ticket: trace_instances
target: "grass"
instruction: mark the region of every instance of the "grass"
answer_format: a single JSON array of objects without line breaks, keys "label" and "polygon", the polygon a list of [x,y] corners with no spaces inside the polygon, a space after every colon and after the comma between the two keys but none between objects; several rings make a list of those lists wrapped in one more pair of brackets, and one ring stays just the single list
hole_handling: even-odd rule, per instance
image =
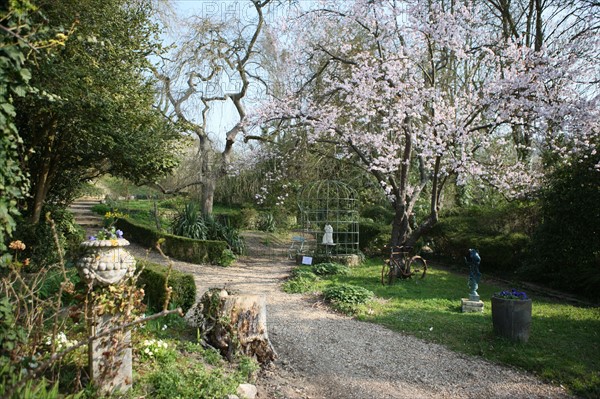
[{"label": "grass", "polygon": [[332,283],[357,285],[374,292],[377,297],[367,304],[354,307],[353,311],[358,319],[383,325],[393,330],[409,334],[431,342],[441,344],[452,350],[482,357],[492,361],[517,367],[532,373],[551,383],[565,386],[574,394],[589,398],[600,397],[600,308],[577,306],[541,296],[533,296],[532,330],[529,342],[525,344],[517,343],[493,336],[490,299],[493,293],[510,287],[487,283],[484,275],[478,291],[485,305],[484,313],[461,313],[460,298],[468,296],[467,277],[433,267],[424,280],[411,280],[399,281],[391,286],[382,286],[380,282],[381,261],[373,260],[360,267],[352,268],[350,275],[322,276],[315,280],[304,279],[293,288],[302,291],[321,291]]},{"label": "grass", "polygon": [[[111,206],[121,212],[128,214],[129,219],[140,225],[155,229],[157,228],[156,219],[154,215],[154,204],[155,200],[117,200],[112,202]],[[156,200],[158,209],[160,226],[166,232],[169,228],[172,220],[179,209],[182,209],[189,200],[181,197],[177,197],[172,199]],[[213,215],[233,215],[240,212],[239,210],[216,204],[213,209]]]},{"label": "grass", "polygon": [[[133,335],[134,359],[134,385],[125,397],[129,398],[150,397],[158,399],[175,397],[184,399],[207,398],[222,398],[235,393],[238,385],[254,381],[258,367],[256,361],[244,356],[239,357],[236,362],[230,364],[222,358],[220,354],[212,349],[206,349],[196,342],[193,332],[178,315],[151,321]],[[149,339],[159,340],[167,344],[167,348],[150,357],[144,354],[145,343]]]}]

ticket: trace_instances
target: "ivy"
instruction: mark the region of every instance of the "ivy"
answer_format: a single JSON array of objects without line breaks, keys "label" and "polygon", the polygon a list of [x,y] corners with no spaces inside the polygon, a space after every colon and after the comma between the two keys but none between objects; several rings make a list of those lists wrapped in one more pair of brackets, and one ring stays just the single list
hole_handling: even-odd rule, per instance
[{"label": "ivy", "polygon": [[[18,201],[24,198],[29,189],[29,182],[28,177],[20,167],[19,151],[23,142],[14,123],[16,112],[13,102],[13,96],[25,96],[28,92],[31,73],[24,65],[26,59],[25,52],[27,48],[19,37],[23,38],[28,36],[30,23],[28,13],[34,8],[26,1],[12,1],[6,13],[0,14],[0,26],[14,34],[4,34],[0,36],[0,251],[7,251],[6,242],[15,230],[16,224],[15,219],[19,214],[17,206]],[[0,264],[5,264],[11,257],[3,255],[0,259]]]}]

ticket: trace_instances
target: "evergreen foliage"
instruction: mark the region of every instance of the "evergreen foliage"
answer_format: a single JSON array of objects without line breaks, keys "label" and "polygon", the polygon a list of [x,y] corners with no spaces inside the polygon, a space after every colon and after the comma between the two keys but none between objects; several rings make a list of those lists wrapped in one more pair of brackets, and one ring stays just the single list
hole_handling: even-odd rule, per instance
[{"label": "evergreen foliage", "polygon": [[32,222],[37,224],[41,215],[41,206],[49,200],[56,203],[69,203],[80,184],[105,173],[128,178],[136,183],[154,179],[172,168],[176,163],[173,153],[174,141],[178,136],[173,125],[154,107],[154,84],[148,77],[149,63],[146,56],[159,51],[157,30],[150,20],[150,1],[130,2],[125,0],[93,1],[66,0],[60,2],[45,0],[37,3],[38,8],[52,25],[65,27],[69,30],[67,38],[61,47],[50,54],[42,54],[37,61],[26,64],[31,71],[32,94],[15,101],[17,127],[24,142],[23,152],[30,152],[25,166],[31,177],[30,201],[26,210]]},{"label": "evergreen foliage", "polygon": [[[14,105],[15,99],[26,95],[31,92],[30,82],[32,74],[26,63],[27,55],[36,54],[35,46],[43,44],[39,41],[44,39],[49,31],[44,24],[32,22],[34,7],[26,0],[16,0],[6,4],[0,5],[0,24],[4,31],[0,37],[0,251],[7,250],[5,242],[12,234],[16,226],[15,217],[19,215],[17,202],[25,197],[29,189],[29,180],[27,175],[22,169],[20,164],[23,151],[23,140],[18,131],[15,122],[17,111]],[[4,255],[0,260],[0,264],[4,263],[9,259]]]},{"label": "evergreen foliage", "polygon": [[582,294],[598,301],[600,297],[600,179],[594,166],[600,161],[600,157],[597,155],[581,159],[581,161],[572,165],[559,167],[550,175],[548,184],[543,191],[541,199],[541,223],[533,236],[531,261],[524,271],[526,277],[560,289]]},{"label": "evergreen foliage", "polygon": [[158,312],[161,311],[166,298],[165,283],[172,288],[170,304],[173,308],[181,307],[184,313],[195,303],[196,295],[196,285],[192,275],[175,270],[171,270],[169,274],[168,283],[166,280],[168,268],[162,265],[152,263],[145,261],[138,261],[138,268],[144,267],[137,281],[137,285],[144,288],[145,294],[145,300],[151,310]]},{"label": "evergreen foliage", "polygon": [[228,221],[222,223],[211,216],[205,216],[201,213],[198,205],[194,202],[189,202],[177,215],[174,219],[172,225],[172,231],[175,235],[198,240],[222,240],[227,242],[233,252],[237,254],[243,254],[245,250],[245,244],[243,239],[236,228],[230,225]]}]

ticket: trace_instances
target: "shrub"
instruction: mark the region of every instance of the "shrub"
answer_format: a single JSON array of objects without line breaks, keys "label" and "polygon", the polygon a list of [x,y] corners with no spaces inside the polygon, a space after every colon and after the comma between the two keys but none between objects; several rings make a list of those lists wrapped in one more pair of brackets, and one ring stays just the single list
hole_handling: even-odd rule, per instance
[{"label": "shrub", "polygon": [[385,225],[373,222],[361,221],[360,225],[359,248],[368,255],[373,256],[383,254],[383,248],[388,245],[391,239],[391,225]]},{"label": "shrub", "polygon": [[228,244],[223,241],[195,240],[168,234],[161,233],[149,228],[135,224],[128,220],[124,219],[118,219],[116,226],[125,232],[127,238],[149,248],[153,248],[158,241],[162,240],[161,248],[165,254],[171,256],[176,259],[198,264],[207,263],[223,265],[222,261],[227,260],[229,265],[231,263],[230,254],[226,252]]},{"label": "shrub", "polygon": [[148,375],[147,381],[150,387],[151,397],[158,399],[183,398],[223,398],[235,392],[238,385],[245,381],[235,374],[229,375],[224,375],[223,368],[209,368],[198,362],[182,367],[176,362],[157,369]]},{"label": "shrub", "polygon": [[245,244],[237,229],[231,226],[227,217],[224,222],[218,220],[212,217],[204,217],[199,210],[195,203],[189,202],[185,207],[174,219],[172,225],[172,231],[174,235],[200,240],[222,240],[228,243],[232,251],[237,254],[243,254],[245,250]]},{"label": "shrub", "polygon": [[[50,224],[46,220],[41,220],[38,224],[32,225],[23,220],[18,223],[17,230],[14,235],[14,240],[20,240],[26,244],[26,248],[22,255],[22,259],[29,258],[31,262],[29,267],[25,270],[28,272],[36,272],[42,268],[51,266],[59,262],[59,256]],[[66,260],[67,259],[75,259],[79,251],[79,246],[84,238],[84,233],[82,229],[77,226],[71,213],[64,208],[53,206],[45,206],[43,210],[44,216],[49,212],[51,218],[55,223],[58,240]]]},{"label": "shrub", "polygon": [[[139,277],[137,283],[138,287],[144,287],[145,295],[145,299],[150,309],[159,312],[162,308],[166,297],[165,284],[168,268],[165,266],[145,261],[138,261],[138,270],[144,268]],[[175,270],[171,270],[168,282],[168,286],[172,287],[172,291],[170,304],[174,307],[181,307],[185,313],[195,302],[196,298],[196,285],[192,275]]]},{"label": "shrub", "polygon": [[264,212],[259,215],[258,226],[257,226],[260,231],[270,232],[274,232],[276,228],[275,218],[274,217],[272,213],[266,212]]},{"label": "shrub", "polygon": [[594,166],[600,162],[600,153],[581,159],[568,167],[562,166],[557,168],[549,177],[547,185],[542,191],[541,200],[542,221],[532,236],[531,261],[524,270],[529,279],[547,284],[559,289],[585,295],[592,300],[600,301],[600,180]]},{"label": "shrub", "polygon": [[196,203],[190,202],[185,205],[184,209],[177,214],[172,223],[171,229],[173,234],[184,237],[201,240],[206,240],[208,236],[208,228]]},{"label": "shrub", "polygon": [[[64,279],[62,271],[58,269],[51,269],[46,273],[39,290],[40,299],[47,299],[57,294]],[[75,268],[66,269],[66,275],[69,281],[75,286],[81,281],[79,274]],[[69,304],[73,299],[71,294],[63,292],[63,302]]]},{"label": "shrub", "polygon": [[252,230],[258,229],[259,215],[257,210],[253,208],[243,208],[240,213],[241,223],[241,228]]},{"label": "shrub", "polygon": [[316,274],[313,272],[311,267],[301,266],[303,267],[299,267],[292,269],[291,274],[292,278],[306,278],[314,281],[318,278]]},{"label": "shrub", "polygon": [[394,216],[394,210],[389,207],[385,207],[380,205],[368,205],[363,208],[360,212],[361,217],[368,218],[380,224],[387,225],[391,224],[393,220]]},{"label": "shrub", "polygon": [[233,253],[242,254],[245,252],[245,243],[243,239],[240,235],[237,229],[229,225],[229,222],[222,223],[212,218],[206,218],[205,222],[207,229],[207,238],[213,240],[222,240],[228,243]]},{"label": "shrub", "polygon": [[496,209],[475,207],[460,209],[447,213],[433,229],[428,237],[432,242],[436,255],[450,258],[462,266],[464,262],[463,257],[468,248],[477,248],[482,257],[481,270],[498,274],[513,273],[521,265],[530,242],[529,233],[534,223],[536,212],[530,204],[515,204],[505,205]]},{"label": "shrub", "polygon": [[91,211],[97,214],[104,216],[104,215],[112,210],[112,208],[106,204],[97,204],[93,206],[92,205]]},{"label": "shrub", "polygon": [[360,304],[364,304],[374,296],[373,292],[362,287],[344,284],[335,284],[330,286],[323,291],[323,295],[326,300],[339,303],[355,305]]},{"label": "shrub", "polygon": [[227,249],[224,249],[219,260],[219,265],[226,267],[230,266],[235,260],[236,258],[235,254],[229,249],[225,248]]},{"label": "shrub", "polygon": [[284,283],[282,287],[283,291],[289,293],[303,293],[308,292],[314,290],[315,282],[318,278],[313,274],[314,277],[307,276],[296,277],[289,280]]},{"label": "shrub", "polygon": [[329,275],[347,275],[350,271],[349,267],[341,264],[335,263],[320,263],[312,266],[312,272],[316,275],[322,276]]}]

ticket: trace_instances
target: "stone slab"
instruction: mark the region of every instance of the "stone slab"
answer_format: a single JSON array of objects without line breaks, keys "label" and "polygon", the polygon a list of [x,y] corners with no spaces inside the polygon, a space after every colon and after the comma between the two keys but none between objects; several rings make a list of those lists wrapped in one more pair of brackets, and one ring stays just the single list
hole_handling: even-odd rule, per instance
[{"label": "stone slab", "polygon": [[463,313],[476,312],[483,312],[484,308],[484,304],[482,300],[477,301],[473,301],[469,299],[465,298],[461,298],[461,308]]}]

